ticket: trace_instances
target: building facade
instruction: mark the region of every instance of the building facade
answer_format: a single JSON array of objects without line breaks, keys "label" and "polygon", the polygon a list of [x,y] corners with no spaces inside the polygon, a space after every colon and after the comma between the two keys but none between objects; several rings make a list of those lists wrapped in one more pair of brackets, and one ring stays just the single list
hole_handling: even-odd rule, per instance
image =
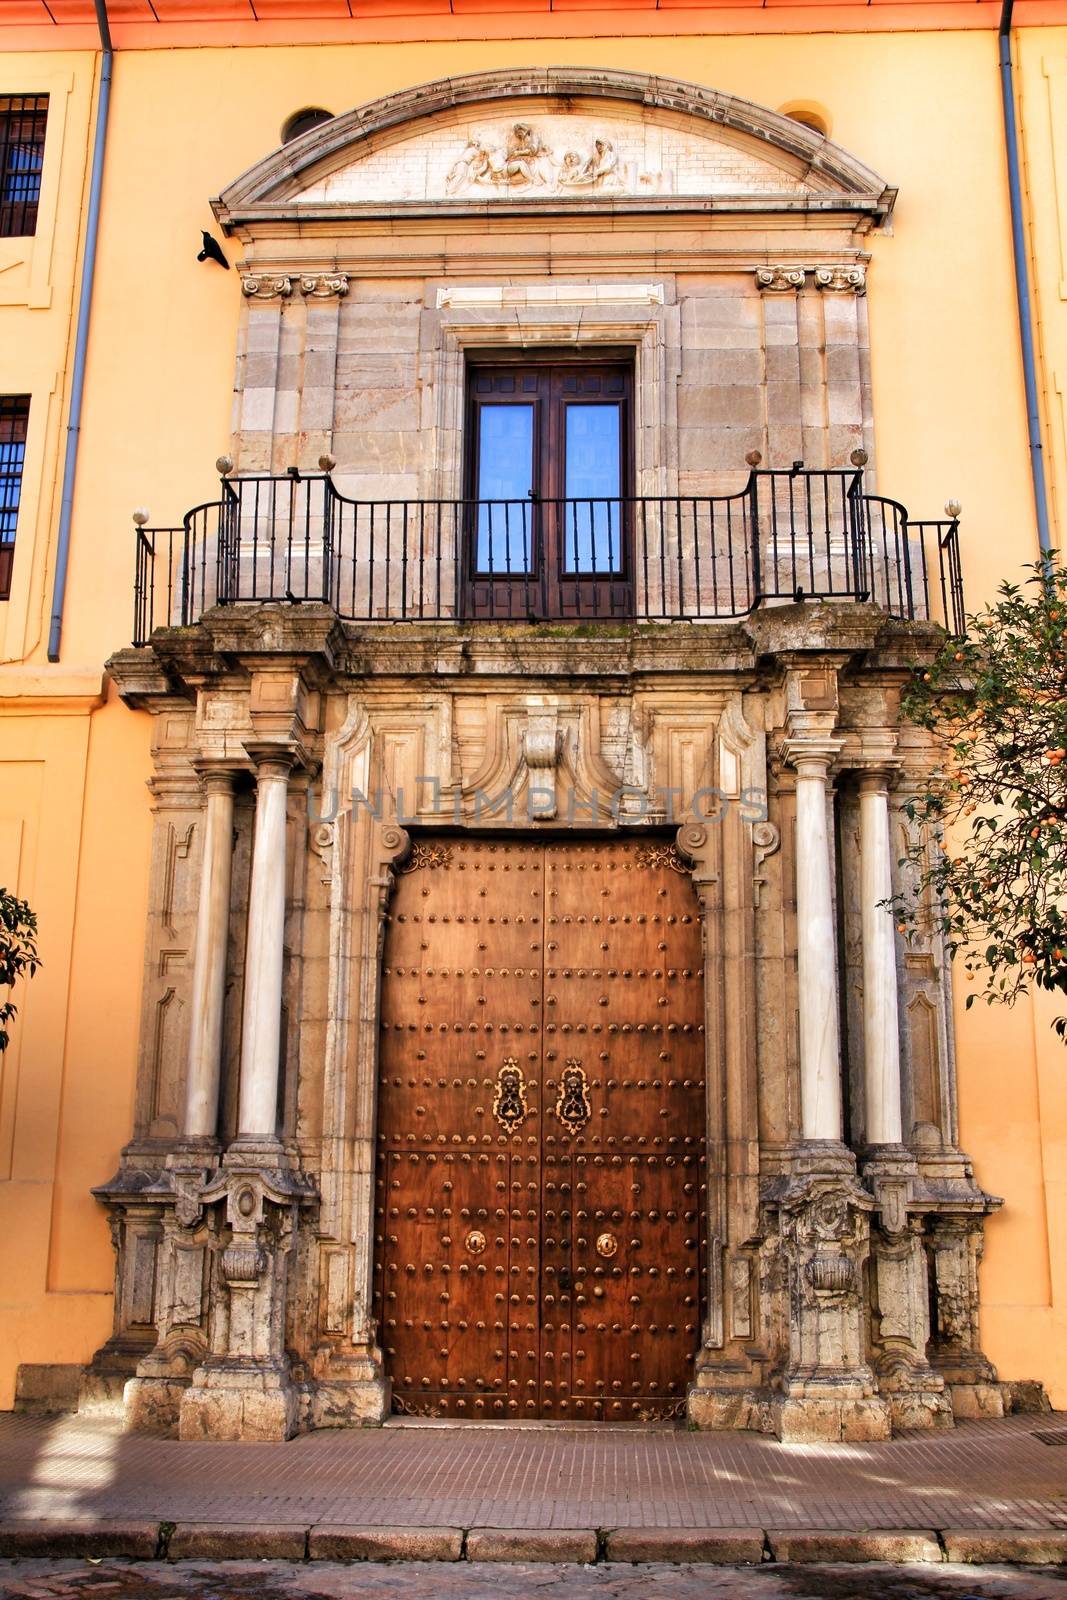
[{"label": "building facade", "polygon": [[[330,17],[312,0],[294,20],[180,22],[112,3],[113,56],[74,14],[42,23],[28,4],[0,65],[8,153],[0,279],[5,341],[4,878],[39,909],[45,969],[21,995],[19,1030],[3,1063],[10,1404],[122,1407],[129,1426],[203,1437],[271,1437],[410,1414],[475,1419],[658,1420],[847,1440],[991,1415],[1063,1390],[1064,1249],[1055,1204],[1064,1094],[1042,1005],[981,1020],[959,1013],[934,917],[905,945],[887,909],[912,830],[905,811],[939,754],[898,710],[910,667],[1037,550],[996,49],[986,7],[887,8],[878,32],[841,11],[680,12],[568,13]],[[1014,33],[1050,516],[1056,526],[1063,462],[1055,154],[1066,63],[1056,6],[1032,0]],[[92,147],[110,86],[82,404],[75,295],[93,253]]]}]

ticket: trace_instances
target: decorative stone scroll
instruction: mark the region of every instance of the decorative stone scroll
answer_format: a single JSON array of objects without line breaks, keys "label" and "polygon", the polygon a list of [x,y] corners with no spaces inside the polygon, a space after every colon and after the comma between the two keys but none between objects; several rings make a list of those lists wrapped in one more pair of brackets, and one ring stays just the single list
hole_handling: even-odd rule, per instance
[{"label": "decorative stone scroll", "polygon": [[859,295],[866,294],[866,268],[861,264],[828,264],[811,267],[782,264],[760,265],[755,268],[756,285],[762,292],[787,293],[803,290],[810,272],[817,288],[835,293],[853,292]]},{"label": "decorative stone scroll", "polygon": [[805,268],[782,265],[756,266],[755,273],[757,287],[762,291],[777,293],[795,292],[804,289],[806,274]]},{"label": "decorative stone scroll", "polygon": [[349,276],[344,273],[320,273],[300,276],[300,292],[304,297],[321,300],[345,297],[349,291]]},{"label": "decorative stone scroll", "polygon": [[246,298],[260,300],[285,299],[292,295],[292,278],[287,275],[244,275],[241,280],[242,293]]},{"label": "decorative stone scroll", "polygon": [[852,264],[848,265],[827,265],[817,266],[814,270],[814,280],[817,288],[833,292],[854,292],[859,295],[866,294],[866,270],[863,265]]}]

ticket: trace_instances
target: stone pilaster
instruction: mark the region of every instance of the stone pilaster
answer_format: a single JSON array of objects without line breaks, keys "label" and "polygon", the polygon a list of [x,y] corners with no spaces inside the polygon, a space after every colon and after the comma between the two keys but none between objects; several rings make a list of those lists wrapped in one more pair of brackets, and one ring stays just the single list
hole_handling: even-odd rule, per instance
[{"label": "stone pilaster", "polygon": [[285,1309],[290,1263],[296,1241],[300,1210],[314,1200],[314,1189],[302,1175],[284,1167],[272,1169],[245,1163],[231,1158],[200,1195],[204,1207],[220,1205],[224,1217],[222,1237],[213,1264],[218,1302],[212,1322],[210,1351],[196,1370],[180,1402],[179,1435],[182,1439],[240,1439],[279,1440],[291,1437],[301,1423],[301,1394],[292,1381],[285,1345]]},{"label": "stone pilaster", "polygon": [[887,1438],[891,1430],[890,1407],[877,1393],[875,1379],[865,1357],[867,1315],[864,1290],[864,1270],[869,1250],[869,1216],[874,1202],[856,1180],[845,1151],[820,1150],[813,1144],[793,1158],[794,1174],[776,1180],[768,1194],[788,1275],[789,1354],[787,1367],[773,1408],[775,1430],[782,1441],[837,1440],[852,1441]]},{"label": "stone pilaster", "polygon": [[126,1430],[176,1434],[181,1404],[193,1371],[208,1351],[211,1310],[211,1269],[218,1232],[217,1218],[201,1204],[202,1189],[214,1170],[207,1155],[193,1150],[172,1157],[157,1186],[159,1242],[157,1264],[155,1322],[157,1337],[154,1347],[139,1360],[136,1373],[124,1388]]},{"label": "stone pilaster", "polygon": [[916,1162],[903,1148],[868,1149],[863,1165],[863,1176],[874,1196],[876,1209],[872,1219],[870,1283],[872,1340],[879,1391],[889,1402],[894,1428],[949,1427],[954,1421],[943,1377],[932,1369],[926,1355],[930,1335],[928,1280],[922,1218],[915,1214]]},{"label": "stone pilaster", "polygon": [[933,1366],[945,1381],[957,1419],[1004,1416],[1004,1392],[995,1369],[981,1350],[979,1332],[979,1298],[978,1271],[984,1245],[983,1232],[984,1214],[993,1204],[979,1204],[942,1211],[927,1218],[927,1244],[933,1275],[935,1323],[931,1348]]}]

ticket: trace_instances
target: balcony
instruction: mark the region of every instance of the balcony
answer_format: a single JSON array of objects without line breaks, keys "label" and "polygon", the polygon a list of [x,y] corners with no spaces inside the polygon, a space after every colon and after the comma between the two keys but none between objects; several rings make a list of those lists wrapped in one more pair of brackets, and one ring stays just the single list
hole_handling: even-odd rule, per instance
[{"label": "balcony", "polygon": [[959,635],[964,625],[957,519],[913,521],[899,501],[864,492],[863,469],[808,470],[798,463],[791,471],[752,468],[745,486],[733,495],[545,501],[353,500],[341,493],[328,473],[222,478],[220,498],[189,511],[180,527],[149,528],[137,514],[134,645],[146,644],[157,627],[191,625],[214,606],[321,601],[349,622],[550,621],[714,621],[740,618],[761,605],[812,600],[866,602],[897,618],[934,622]]}]

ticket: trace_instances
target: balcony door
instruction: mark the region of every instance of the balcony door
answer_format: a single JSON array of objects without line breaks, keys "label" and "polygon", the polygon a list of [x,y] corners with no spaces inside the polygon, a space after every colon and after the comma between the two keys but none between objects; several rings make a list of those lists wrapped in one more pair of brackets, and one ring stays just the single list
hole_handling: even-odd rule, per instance
[{"label": "balcony door", "polygon": [[629,505],[632,464],[632,367],[624,362],[558,361],[540,364],[479,364],[469,367],[467,424],[466,609],[469,616],[538,620],[629,616],[633,613]]}]

